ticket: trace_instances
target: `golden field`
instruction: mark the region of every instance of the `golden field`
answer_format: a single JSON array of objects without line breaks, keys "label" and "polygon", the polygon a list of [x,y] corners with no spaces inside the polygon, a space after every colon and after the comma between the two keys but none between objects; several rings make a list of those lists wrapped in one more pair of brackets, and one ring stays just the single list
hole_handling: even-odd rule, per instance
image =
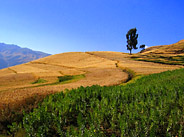
[{"label": "golden field", "polygon": [[131,57],[135,60],[138,61],[154,62],[157,63],[172,65],[184,65],[184,40],[182,40],[178,42],[173,44],[169,45],[156,46],[150,47],[146,49],[140,53],[137,54]]},{"label": "golden field", "polygon": [[154,46],[152,47],[147,48],[142,54],[161,54],[168,55],[172,56],[176,54],[184,55],[184,40],[180,40],[179,42],[169,45]]}]

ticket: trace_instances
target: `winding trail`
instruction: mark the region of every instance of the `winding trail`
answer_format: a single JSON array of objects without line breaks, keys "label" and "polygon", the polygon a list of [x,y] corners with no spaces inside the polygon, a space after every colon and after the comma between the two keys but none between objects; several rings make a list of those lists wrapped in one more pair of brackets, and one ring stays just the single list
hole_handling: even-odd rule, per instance
[{"label": "winding trail", "polygon": [[109,58],[105,56],[99,55],[98,53],[98,55],[91,52],[85,52],[88,54],[98,57],[111,60],[114,61],[116,61],[115,66],[115,67],[120,69],[128,75],[127,79],[122,82],[122,83],[126,83],[133,79],[135,76],[135,72],[134,71],[129,69],[125,67],[120,67],[119,63],[120,65],[120,60],[119,60],[115,58]]},{"label": "winding trail", "polygon": [[12,68],[8,68],[9,70],[16,74],[17,74],[17,71],[13,70]]}]

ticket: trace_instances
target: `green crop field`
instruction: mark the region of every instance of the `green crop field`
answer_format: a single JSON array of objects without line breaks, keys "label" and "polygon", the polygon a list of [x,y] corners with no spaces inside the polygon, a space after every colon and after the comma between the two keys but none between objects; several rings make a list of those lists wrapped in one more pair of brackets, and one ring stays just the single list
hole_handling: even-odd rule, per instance
[{"label": "green crop field", "polygon": [[64,94],[63,92],[48,96],[41,104],[30,113],[24,114],[22,122],[13,124],[10,128],[13,132],[18,130],[18,125],[26,132],[27,136],[33,137],[36,136],[100,136],[171,136],[184,136],[184,69],[178,69],[180,70],[169,71],[158,74],[154,74],[140,78],[133,83],[128,84],[124,86],[120,86],[102,87],[98,86],[86,87],[87,88],[82,87],[68,91]]}]

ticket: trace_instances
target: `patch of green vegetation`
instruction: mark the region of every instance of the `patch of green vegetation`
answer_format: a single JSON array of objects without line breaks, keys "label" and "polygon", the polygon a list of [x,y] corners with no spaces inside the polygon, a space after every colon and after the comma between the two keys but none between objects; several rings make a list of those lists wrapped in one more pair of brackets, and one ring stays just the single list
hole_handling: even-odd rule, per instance
[{"label": "patch of green vegetation", "polygon": [[38,84],[48,82],[45,80],[40,78],[35,81],[31,83],[33,84]]},{"label": "patch of green vegetation", "polygon": [[65,75],[67,76],[62,76],[58,77],[60,83],[61,82],[67,81],[73,79],[74,76],[70,75]]},{"label": "patch of green vegetation", "polygon": [[123,84],[128,84],[126,83],[133,79],[137,76],[135,72],[132,70],[128,68],[121,68],[124,72],[128,74],[128,78],[127,79]]},{"label": "patch of green vegetation", "polygon": [[174,57],[169,57],[168,60],[175,61],[182,61],[184,64],[184,56],[172,56]]},{"label": "patch of green vegetation", "polygon": [[83,74],[81,75],[72,75],[60,76],[58,77],[58,81],[53,83],[50,83],[42,84],[34,86],[35,87],[39,87],[53,85],[63,84],[75,82],[85,77],[85,75]]},{"label": "patch of green vegetation", "polygon": [[133,83],[134,83],[139,79],[145,76],[146,75],[135,75],[130,79],[132,80],[130,80],[125,83],[122,83],[119,85],[124,86],[128,84]]},{"label": "patch of green vegetation", "polygon": [[38,108],[33,110],[33,112],[24,115],[22,123],[23,123],[23,127],[27,133],[27,136],[93,136],[168,136],[184,136],[184,127],[183,123],[184,119],[184,96],[183,92],[184,88],[184,69],[178,69],[178,70],[163,72],[159,74],[154,74],[142,77],[133,83],[130,83],[124,86],[120,86],[102,87],[98,86],[86,87],[87,88],[82,87],[68,91],[64,94],[63,92],[48,96],[41,104]]},{"label": "patch of green vegetation", "polygon": [[70,75],[62,76],[58,77],[58,82],[55,84],[64,84],[74,82],[79,80],[85,77],[85,75],[83,74],[81,75]]},{"label": "patch of green vegetation", "polygon": [[10,130],[9,134],[14,136],[15,137],[25,137],[26,135],[26,133],[24,129],[22,128],[22,124],[19,124],[19,125],[15,122],[13,122],[12,125],[8,126]]},{"label": "patch of green vegetation", "polygon": [[155,59],[134,59],[137,61],[143,61],[150,62],[163,64],[174,65],[184,65],[184,62],[177,62],[165,60]]},{"label": "patch of green vegetation", "polygon": [[128,77],[126,81],[125,82],[124,80],[122,84],[119,85],[124,85],[130,82],[131,81],[132,81],[140,76],[138,75],[132,70],[126,67],[123,67],[119,66],[119,62],[118,62],[114,64],[117,65],[115,66],[119,68],[122,69],[122,71],[128,74]]}]

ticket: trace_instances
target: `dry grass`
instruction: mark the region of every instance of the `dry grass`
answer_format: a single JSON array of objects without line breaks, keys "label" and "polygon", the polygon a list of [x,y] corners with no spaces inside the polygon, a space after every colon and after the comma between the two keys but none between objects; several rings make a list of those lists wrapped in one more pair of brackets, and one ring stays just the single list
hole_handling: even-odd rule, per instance
[{"label": "dry grass", "polygon": [[38,68],[37,67],[33,67],[29,65],[25,64],[22,64],[20,65],[15,66],[9,68],[17,73],[26,73],[39,72],[48,72],[44,69]]},{"label": "dry grass", "polygon": [[17,74],[15,72],[8,68],[4,68],[6,69],[1,69],[0,72],[0,76],[6,76],[10,74]]},{"label": "dry grass", "polygon": [[184,55],[184,40],[182,40],[174,44],[169,45],[155,46],[145,49],[142,53],[143,54],[164,54],[172,56],[176,54],[180,54]]},{"label": "dry grass", "polygon": [[94,67],[107,68],[111,67],[110,68],[114,65],[114,62],[110,60],[106,59],[105,59],[98,57],[82,52],[67,52],[69,53],[58,54],[51,56],[46,57],[32,62],[35,63],[45,63],[47,64],[58,65],[73,68],[81,68]]},{"label": "dry grass", "polygon": [[21,87],[26,87],[32,84],[30,83],[36,80],[35,76],[30,73],[25,73],[15,74],[11,74],[11,72],[8,76],[8,74],[6,75],[0,76],[0,93],[2,90],[13,89],[14,89],[18,87],[20,88]]},{"label": "dry grass", "polygon": [[179,66],[165,65],[156,63],[140,61],[135,61],[131,59],[132,55],[127,54],[119,52],[90,52],[88,53],[104,58],[106,58],[111,60],[115,60],[119,62],[119,67],[124,68],[128,68],[132,70],[138,74],[147,74],[158,73],[169,70],[178,69],[176,68],[180,68],[183,66]]},{"label": "dry grass", "polygon": [[132,56],[134,60],[141,61],[153,62],[157,63],[173,65],[179,65],[184,66],[184,40],[182,40],[174,44],[169,45],[157,46],[151,47],[146,49],[140,53],[136,54],[137,55]]},{"label": "dry grass", "polygon": [[86,72],[79,70],[81,69],[75,68],[64,67],[62,66],[56,65],[36,63],[32,62],[33,63],[28,63],[27,65],[31,66],[31,67],[43,69],[45,71],[36,72],[32,72],[36,75],[43,76],[53,76],[68,75],[78,75],[83,74]]}]

